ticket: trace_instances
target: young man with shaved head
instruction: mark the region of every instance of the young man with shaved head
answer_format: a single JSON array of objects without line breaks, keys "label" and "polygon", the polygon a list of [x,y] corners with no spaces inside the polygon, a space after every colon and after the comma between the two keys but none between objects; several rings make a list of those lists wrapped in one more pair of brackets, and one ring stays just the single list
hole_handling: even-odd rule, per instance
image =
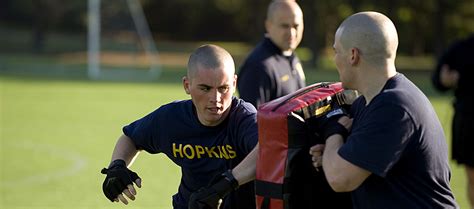
[{"label": "young man with shaved head", "polygon": [[183,85],[185,92],[191,96],[190,100],[177,101],[164,105],[142,118],[131,123],[123,128],[123,134],[118,140],[112,155],[112,161],[107,169],[101,171],[107,176],[103,184],[103,192],[110,201],[128,203],[127,197],[131,200],[135,199],[136,191],[134,183],[141,188],[141,180],[136,173],[127,168],[142,150],[152,154],[163,153],[177,165],[181,167],[182,176],[178,191],[173,197],[173,208],[178,209],[187,209],[191,193],[195,192],[200,188],[207,186],[211,180],[220,186],[218,197],[223,199],[222,208],[255,208],[255,198],[253,190],[253,184],[247,184],[254,169],[243,173],[236,173],[237,181],[231,170],[245,158],[254,148],[258,141],[256,117],[256,110],[253,105],[233,96],[236,88],[236,79],[234,62],[230,54],[222,48],[214,45],[204,45],[195,50],[189,58],[187,74],[183,79]]},{"label": "young man with shaved head", "polygon": [[379,208],[459,208],[450,188],[450,170],[448,160],[447,147],[442,127],[433,108],[428,99],[413,83],[402,74],[396,71],[395,60],[398,43],[397,31],[391,20],[384,15],[376,12],[361,12],[348,17],[339,27],[335,35],[334,46],[335,54],[334,58],[341,82],[345,88],[359,91],[362,95],[353,103],[351,111],[352,120],[345,116],[339,118],[335,117],[329,122],[326,131],[328,136],[325,145],[316,145],[310,149],[315,167],[322,166],[329,183],[336,192],[344,192],[351,191],[354,207],[366,209]]},{"label": "young man with shaved head", "polygon": [[263,41],[260,42],[248,57],[242,66],[239,74],[237,87],[241,98],[251,103],[256,107],[261,104],[275,99],[293,92],[305,86],[305,77],[302,66],[298,57],[295,53],[295,50],[300,43],[303,35],[303,13],[301,9],[295,1],[274,0],[270,4],[268,8],[265,24],[266,33]]}]

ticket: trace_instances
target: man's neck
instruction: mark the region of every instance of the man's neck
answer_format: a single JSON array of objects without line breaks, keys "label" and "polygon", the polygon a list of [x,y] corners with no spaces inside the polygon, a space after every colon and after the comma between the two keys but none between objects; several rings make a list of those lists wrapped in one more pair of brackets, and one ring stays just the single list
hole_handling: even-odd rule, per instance
[{"label": "man's neck", "polygon": [[364,96],[366,100],[366,105],[369,105],[370,101],[377,95],[381,92],[385,85],[388,80],[397,74],[397,73],[394,67],[391,69],[385,70],[386,73],[380,73],[380,69],[370,69],[374,72],[367,72],[366,75],[374,75],[372,76],[364,76],[362,83],[367,84],[359,89]]},{"label": "man's neck", "polygon": [[288,50],[286,51],[282,51],[282,53],[284,56],[288,56],[288,57],[292,55],[293,53],[293,51],[292,50]]}]

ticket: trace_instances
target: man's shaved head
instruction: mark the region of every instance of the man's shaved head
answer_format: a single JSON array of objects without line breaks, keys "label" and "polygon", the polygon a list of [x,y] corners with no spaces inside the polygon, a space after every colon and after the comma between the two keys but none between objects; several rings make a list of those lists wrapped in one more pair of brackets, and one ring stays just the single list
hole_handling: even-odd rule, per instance
[{"label": "man's shaved head", "polygon": [[236,87],[237,77],[235,74],[235,68],[233,60],[230,54],[224,49],[215,45],[203,45],[196,49],[191,55],[188,62],[188,67],[187,76],[183,77],[183,86],[187,94],[191,95],[192,101],[195,107],[196,113],[199,120],[204,126],[214,126],[218,125],[224,121],[229,113]]},{"label": "man's shaved head", "polygon": [[273,0],[270,4],[267,11],[267,15],[265,23],[266,35],[286,56],[290,56],[301,42],[303,36],[304,24],[303,17],[303,13],[301,9],[297,3],[294,1]]},{"label": "man's shaved head", "polygon": [[375,12],[360,12],[348,17],[340,26],[337,31],[340,43],[344,49],[357,48],[361,54],[369,63],[376,64],[384,62],[388,59],[394,60],[395,58],[398,45],[398,37],[396,29],[391,20],[383,14]]},{"label": "man's shaved head", "polygon": [[226,70],[233,71],[230,73],[235,74],[235,67],[233,59],[231,55],[224,49],[218,46],[209,44],[211,45],[205,45],[201,46],[194,51],[190,56],[188,63],[187,72],[188,79],[192,79],[197,69],[207,69],[211,70],[221,68]]},{"label": "man's shaved head", "polygon": [[297,3],[293,0],[294,1],[288,0],[273,0],[269,5],[267,11],[267,20],[273,21],[272,20],[277,13],[283,11],[289,11],[285,13],[291,13],[292,11],[294,12],[296,16],[298,16],[302,18],[303,14],[302,10],[301,9]]}]

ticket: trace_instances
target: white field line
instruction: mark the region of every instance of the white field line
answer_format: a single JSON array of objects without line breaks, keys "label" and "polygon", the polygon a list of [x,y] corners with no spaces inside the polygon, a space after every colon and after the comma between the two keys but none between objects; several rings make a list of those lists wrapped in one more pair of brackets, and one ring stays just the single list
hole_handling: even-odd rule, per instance
[{"label": "white field line", "polygon": [[[0,186],[5,187],[14,187],[48,183],[49,182],[63,178],[67,176],[71,176],[76,174],[86,166],[87,162],[79,153],[73,151],[47,144],[43,144],[36,142],[28,141],[24,141],[17,144],[13,145],[13,147],[27,151],[38,151],[50,155],[56,156],[56,158],[70,161],[69,166],[64,168],[60,168],[53,170],[45,172],[32,174],[18,179],[4,179],[0,182]],[[23,165],[17,165],[20,166],[34,166],[27,162]],[[4,149],[8,147],[8,145],[2,148]],[[2,169],[8,169],[7,167]]]}]

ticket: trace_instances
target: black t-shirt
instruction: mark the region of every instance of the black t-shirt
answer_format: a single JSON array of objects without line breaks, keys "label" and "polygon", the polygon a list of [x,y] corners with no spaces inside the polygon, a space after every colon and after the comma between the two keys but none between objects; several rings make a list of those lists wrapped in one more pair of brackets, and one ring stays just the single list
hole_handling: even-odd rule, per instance
[{"label": "black t-shirt", "polygon": [[474,116],[474,112],[472,107],[474,106],[474,94],[471,90],[472,86],[471,83],[474,78],[474,60],[472,55],[474,50],[474,35],[472,35],[466,39],[457,42],[451,45],[442,55],[438,60],[437,66],[432,78],[433,83],[436,89],[447,92],[448,88],[442,85],[440,81],[440,75],[441,67],[445,64],[447,64],[451,70],[456,70],[459,74],[459,78],[457,87],[455,89],[455,95],[456,99],[455,104],[456,111],[460,111],[458,112],[472,118]]},{"label": "black t-shirt", "polygon": [[340,156],[351,163],[371,172],[372,173],[357,189],[352,192],[354,208],[368,209],[375,208],[408,208],[413,209],[420,208],[458,208],[449,185],[450,179],[450,172],[447,149],[443,129],[431,104],[425,95],[410,81],[403,74],[398,74],[389,79],[380,93],[367,105],[364,97],[360,97],[354,102],[352,107],[353,123],[352,130],[346,142],[338,151]]},{"label": "black t-shirt", "polygon": [[[256,109],[250,104],[234,97],[232,103],[229,115],[224,122],[214,127],[203,126],[199,121],[195,112],[194,106],[191,100],[177,101],[162,106],[146,116],[128,125],[123,128],[124,134],[131,138],[138,149],[142,149],[150,153],[164,153],[176,164],[181,167],[182,176],[178,193],[173,196],[173,205],[177,208],[187,208],[189,197],[191,193],[208,184],[213,177],[235,167],[254,148],[258,141],[256,118]],[[224,201],[226,205],[239,205],[239,203],[225,202],[227,198],[235,200],[254,198],[253,186],[243,186],[235,192],[230,194]],[[239,198],[234,196],[236,193],[247,196]],[[249,208],[244,205],[239,208]],[[254,203],[254,199],[248,202]],[[244,192],[239,190],[248,190]]]},{"label": "black t-shirt", "polygon": [[248,57],[242,66],[239,73],[237,85],[239,93],[241,99],[251,103],[258,108],[259,105],[294,92],[299,89],[305,86],[305,76],[299,59],[294,53],[290,56],[284,56],[281,50],[268,38],[266,38],[258,44]]}]

